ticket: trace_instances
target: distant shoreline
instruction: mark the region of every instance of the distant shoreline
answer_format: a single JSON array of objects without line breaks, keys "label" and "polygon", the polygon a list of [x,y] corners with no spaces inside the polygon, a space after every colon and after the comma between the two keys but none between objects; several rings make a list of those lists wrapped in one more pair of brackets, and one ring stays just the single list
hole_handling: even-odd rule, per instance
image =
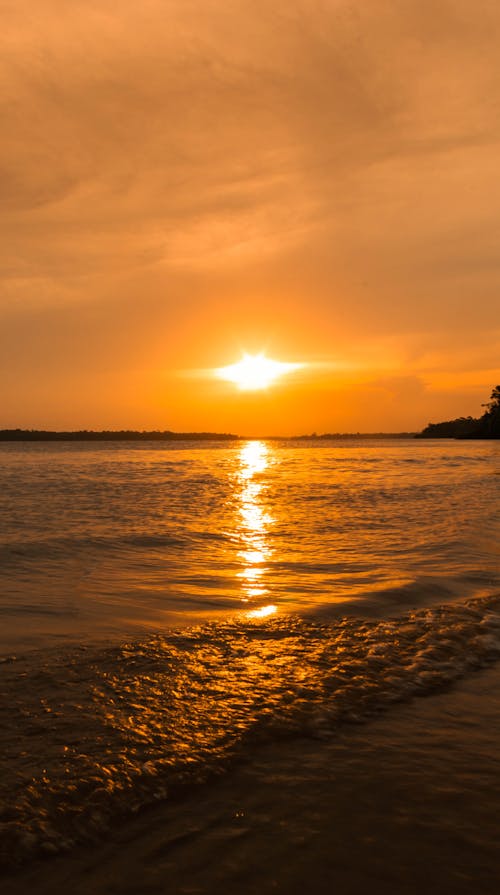
[{"label": "distant shoreline", "polygon": [[197,442],[219,441],[223,442],[260,440],[265,441],[305,441],[350,440],[406,439],[441,440],[445,439],[458,440],[490,440],[500,437],[495,434],[470,434],[466,435],[418,432],[336,433],[288,435],[252,435],[244,436],[232,433],[202,432],[175,432],[168,430],[164,431],[108,430],[99,431],[89,430],[64,431],[5,429],[0,431],[0,443],[31,442],[161,442],[199,441]]},{"label": "distant shoreline", "polygon": [[315,433],[290,436],[242,436],[231,433],[201,432],[174,432],[169,430],[163,431],[110,430],[96,431],[91,430],[61,431],[11,429],[2,429],[0,433],[0,442],[15,442],[20,441],[43,442],[50,441],[64,442],[87,441],[95,442],[104,441],[182,441],[186,440],[201,441],[225,441],[262,439],[287,441],[294,440],[360,439],[370,439],[387,438],[400,439],[417,437],[417,433],[412,432],[392,433],[327,433],[319,435]]},{"label": "distant shoreline", "polygon": [[228,433],[196,432],[178,433],[167,430],[163,431],[109,430],[97,431],[89,430],[67,431],[5,429],[0,431],[0,441],[133,441],[212,440],[237,440],[239,436]]}]

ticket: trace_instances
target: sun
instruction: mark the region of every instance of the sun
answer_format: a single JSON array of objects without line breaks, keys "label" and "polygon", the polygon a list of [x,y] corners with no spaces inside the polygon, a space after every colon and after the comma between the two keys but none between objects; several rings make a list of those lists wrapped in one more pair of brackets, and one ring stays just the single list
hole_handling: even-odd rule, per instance
[{"label": "sun", "polygon": [[241,361],[235,364],[216,369],[214,374],[219,378],[234,383],[242,390],[257,390],[267,388],[276,380],[283,375],[301,368],[304,364],[296,363],[286,363],[266,358],[264,354],[250,355],[245,353]]}]

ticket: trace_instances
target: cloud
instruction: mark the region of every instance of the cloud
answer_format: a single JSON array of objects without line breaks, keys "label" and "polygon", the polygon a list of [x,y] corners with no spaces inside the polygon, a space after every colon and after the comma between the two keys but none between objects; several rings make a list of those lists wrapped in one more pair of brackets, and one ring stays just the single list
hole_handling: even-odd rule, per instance
[{"label": "cloud", "polygon": [[[56,315],[64,308],[77,328],[94,306],[107,308],[98,322],[121,364],[126,362],[113,334],[113,317],[121,306],[121,326],[139,329],[145,344],[155,344],[163,327],[188,353],[209,352],[198,331],[215,323],[214,348],[244,337],[296,347],[302,338],[310,354],[335,356],[339,343],[347,361],[371,341],[400,340],[400,350],[387,348],[389,359],[410,357],[417,340],[422,355],[430,352],[436,335],[446,347],[449,332],[473,334],[481,345],[494,317],[500,283],[497,253],[500,188],[497,175],[500,86],[497,45],[500,10],[487,0],[471,5],[469,0],[375,0],[371,3],[342,0],[233,0],[123,0],[119,7],[111,0],[3,0],[1,58],[3,138],[0,144],[0,179],[4,236],[0,242],[0,306],[7,341],[29,331],[36,343],[35,314],[46,312],[42,331],[50,331],[53,362],[67,363]],[[470,365],[471,349],[467,344],[462,363]],[[102,344],[89,325],[89,342]]]}]

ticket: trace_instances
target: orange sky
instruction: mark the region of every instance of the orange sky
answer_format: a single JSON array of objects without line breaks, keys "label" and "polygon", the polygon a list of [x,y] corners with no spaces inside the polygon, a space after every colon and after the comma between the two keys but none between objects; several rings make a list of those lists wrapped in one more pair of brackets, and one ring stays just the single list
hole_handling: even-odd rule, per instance
[{"label": "orange sky", "polygon": [[[121,0],[1,0],[0,59],[2,90],[0,290],[0,427],[209,429],[249,434],[420,429],[430,420],[477,413],[500,378],[499,265],[500,7],[489,0],[354,0]],[[206,372],[238,360],[245,351],[305,365],[266,391],[244,393]]]}]

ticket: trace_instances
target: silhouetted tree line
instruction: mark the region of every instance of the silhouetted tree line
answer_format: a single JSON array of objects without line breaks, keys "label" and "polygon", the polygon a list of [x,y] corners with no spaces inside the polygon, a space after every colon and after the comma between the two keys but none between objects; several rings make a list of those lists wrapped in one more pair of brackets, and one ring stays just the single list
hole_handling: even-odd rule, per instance
[{"label": "silhouetted tree line", "polygon": [[353,433],[345,432],[328,433],[318,434],[314,432],[309,434],[295,436],[289,439],[285,437],[279,440],[351,440],[360,439],[364,440],[389,439],[407,439],[415,437],[415,432],[377,432],[363,433],[357,432]]},{"label": "silhouetted tree line", "polygon": [[170,431],[140,431],[130,430],[96,431],[86,430],[61,432],[41,430],[4,429],[0,431],[0,441],[160,441],[183,440],[235,440],[237,436],[227,433],[212,433],[208,432],[186,433],[178,433]]},{"label": "silhouetted tree line", "polygon": [[500,438],[500,384],[492,390],[490,401],[482,406],[487,408],[480,418],[464,417],[449,421],[437,423],[431,423],[420,433],[415,437],[424,438],[441,438],[445,437],[462,438]]}]

